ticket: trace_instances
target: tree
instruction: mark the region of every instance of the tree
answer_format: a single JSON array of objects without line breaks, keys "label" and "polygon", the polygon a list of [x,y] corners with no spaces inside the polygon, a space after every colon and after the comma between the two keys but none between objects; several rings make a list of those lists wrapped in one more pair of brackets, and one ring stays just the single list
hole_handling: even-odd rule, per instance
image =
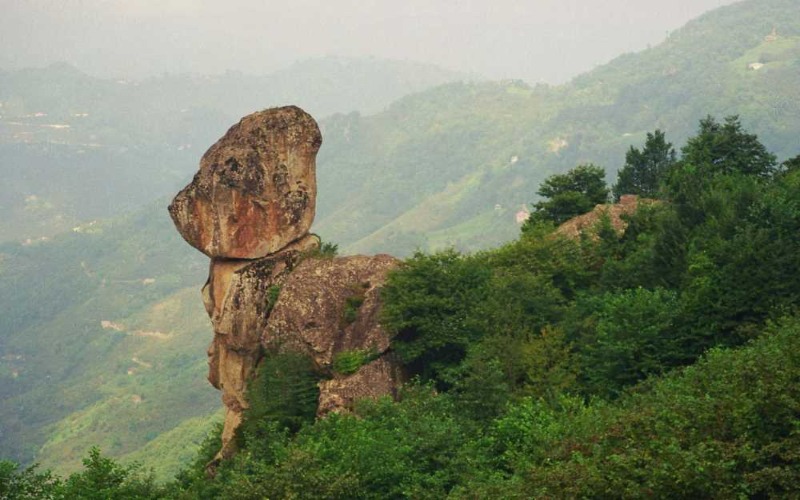
[{"label": "tree", "polygon": [[37,464],[22,470],[18,464],[7,460],[0,460],[0,499],[40,499],[53,498],[61,484],[60,480],[49,471],[39,472]]},{"label": "tree", "polygon": [[105,500],[114,498],[137,499],[148,499],[161,497],[159,490],[155,483],[153,475],[142,470],[140,465],[136,463],[132,465],[121,465],[109,458],[103,456],[97,447],[92,447],[89,452],[87,457],[83,459],[83,470],[71,475],[63,485],[63,489],[57,497],[62,498],[89,499]]},{"label": "tree", "polygon": [[623,194],[633,194],[649,198],[657,197],[659,187],[669,169],[676,161],[676,153],[671,143],[666,141],[664,132],[657,130],[653,133],[648,133],[643,150],[631,146],[627,153],[625,166],[619,171],[617,182],[612,189],[615,201],[619,200]]},{"label": "tree", "polygon": [[720,173],[753,175],[759,177],[769,177],[776,171],[777,161],[775,155],[771,154],[759,141],[755,134],[749,134],[743,130],[738,116],[730,116],[725,118],[724,124],[719,123],[710,115],[700,121],[700,127],[697,135],[689,140],[682,150],[682,163],[695,166],[700,174],[715,174]]},{"label": "tree", "polygon": [[[676,207],[680,218],[686,227],[694,227],[707,219],[709,209],[716,209],[707,205],[709,194],[717,191],[717,186],[729,183],[736,185],[741,183],[758,182],[772,178],[779,172],[776,157],[772,154],[758,141],[757,136],[744,131],[737,116],[728,116],[723,124],[719,124],[713,117],[709,116],[701,121],[698,134],[690,139],[682,149],[682,157],[679,163],[671,170],[665,183],[667,196]],[[736,177],[740,180],[726,180],[722,177],[732,178]]]},{"label": "tree", "polygon": [[596,307],[594,326],[581,341],[581,351],[583,378],[589,393],[615,397],[626,386],[631,385],[653,374],[659,374],[678,364],[676,360],[681,360],[680,344],[671,330],[678,307],[677,293],[662,289],[648,290],[641,287],[614,293],[609,293],[589,299]]},{"label": "tree", "polygon": [[800,155],[799,155],[787,160],[782,163],[782,168],[784,172],[794,172],[800,170]]},{"label": "tree", "polygon": [[477,258],[462,256],[451,249],[432,255],[416,254],[405,262],[403,266],[391,272],[382,293],[384,301],[382,322],[393,335],[393,348],[412,373],[417,373],[427,380],[435,380],[441,384],[447,378],[446,373],[463,360],[470,345],[480,339],[484,333],[475,322],[473,312],[476,306],[485,301],[492,270]]},{"label": "tree", "polygon": [[595,205],[607,202],[609,191],[605,181],[605,172],[603,168],[590,164],[578,166],[564,174],[558,174],[548,177],[542,184],[537,194],[547,199],[533,205],[535,211],[523,227],[523,231],[539,222],[550,221],[560,224],[576,216],[590,211]]}]

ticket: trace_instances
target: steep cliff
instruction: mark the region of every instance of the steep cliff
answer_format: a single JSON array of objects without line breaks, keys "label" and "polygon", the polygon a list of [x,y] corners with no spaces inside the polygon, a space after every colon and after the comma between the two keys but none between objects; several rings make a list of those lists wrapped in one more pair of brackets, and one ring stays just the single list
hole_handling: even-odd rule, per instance
[{"label": "steep cliff", "polygon": [[210,384],[221,391],[226,413],[221,446],[216,461],[236,453],[235,433],[248,406],[246,389],[267,349],[277,352],[292,351],[309,357],[320,377],[317,415],[348,409],[357,398],[393,394],[401,378],[398,364],[389,351],[389,334],[379,325],[380,291],[388,273],[399,261],[388,255],[328,258],[317,255],[320,239],[309,233],[316,203],[316,154],[323,140],[314,118],[294,106],[264,110],[245,117],[207,151],[192,182],[177,194],[168,210],[177,228],[187,242],[211,258],[208,280],[201,293],[215,332],[208,351]]}]

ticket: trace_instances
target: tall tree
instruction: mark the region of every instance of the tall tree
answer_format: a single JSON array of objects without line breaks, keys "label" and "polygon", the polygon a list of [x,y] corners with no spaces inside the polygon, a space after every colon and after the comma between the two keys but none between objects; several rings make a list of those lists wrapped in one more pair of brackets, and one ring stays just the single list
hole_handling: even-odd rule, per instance
[{"label": "tall tree", "polygon": [[718,174],[716,173],[754,175],[760,177],[768,177],[775,172],[777,164],[776,157],[761,144],[755,134],[750,134],[743,130],[738,116],[732,116],[726,117],[724,123],[719,123],[710,115],[700,121],[700,127],[697,135],[689,140],[686,146],[682,147],[682,163],[694,166],[700,174]]},{"label": "tall tree", "polygon": [[624,167],[619,171],[617,180],[612,189],[615,202],[619,200],[623,194],[633,194],[649,198],[657,197],[660,185],[670,167],[676,162],[676,153],[671,143],[666,141],[664,132],[657,130],[653,133],[648,133],[643,150],[631,146],[626,155],[626,161]]},{"label": "tall tree", "polygon": [[550,221],[560,224],[576,216],[590,211],[595,205],[607,202],[609,190],[605,181],[605,169],[592,164],[578,165],[566,173],[553,175],[547,178],[536,193],[545,199],[533,205],[534,212],[529,220],[523,228],[523,233],[537,222]]}]

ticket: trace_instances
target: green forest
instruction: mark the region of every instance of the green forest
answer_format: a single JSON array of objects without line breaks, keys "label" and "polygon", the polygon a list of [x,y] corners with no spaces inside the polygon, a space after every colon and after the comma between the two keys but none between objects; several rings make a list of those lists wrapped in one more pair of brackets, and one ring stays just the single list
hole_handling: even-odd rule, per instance
[{"label": "green forest", "polygon": [[[540,185],[540,199],[517,239],[498,248],[470,254],[450,250],[429,254],[417,252],[392,273],[383,292],[383,322],[393,334],[392,348],[409,378],[398,399],[362,400],[352,412],[314,421],[314,385],[320,377],[300,355],[268,353],[248,391],[252,404],[238,433],[239,453],[209,473],[207,465],[218,448],[218,430],[212,431],[192,464],[167,483],[156,482],[147,464],[121,465],[93,448],[84,459],[84,469],[66,477],[4,461],[0,467],[0,498],[621,498],[785,498],[800,495],[800,317],[796,308],[800,294],[800,156],[781,162],[733,116],[720,120],[710,116],[702,121],[678,152],[660,129],[647,134],[642,146],[631,146],[614,184],[606,186],[604,169],[588,164],[549,177]],[[603,215],[577,238],[557,233],[558,223],[623,194],[640,195],[638,210],[625,218],[626,229],[620,232]]]}]

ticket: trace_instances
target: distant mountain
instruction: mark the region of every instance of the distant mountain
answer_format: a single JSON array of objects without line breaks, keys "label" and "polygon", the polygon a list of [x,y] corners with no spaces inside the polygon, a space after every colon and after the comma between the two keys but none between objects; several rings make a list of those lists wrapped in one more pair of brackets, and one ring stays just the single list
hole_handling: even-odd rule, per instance
[{"label": "distant mountain", "polygon": [[[31,242],[0,244],[0,412],[0,449],[10,458],[43,460],[64,470],[73,469],[92,443],[112,455],[147,458],[164,455],[173,466],[181,459],[175,436],[199,436],[219,404],[217,395],[205,381],[205,347],[212,336],[198,293],[206,274],[206,260],[178,238],[166,214],[166,197],[133,215],[109,217],[149,200],[174,193],[195,170],[200,154],[244,113],[280,102],[257,98],[251,110],[225,82],[259,90],[258,78],[226,75],[216,81],[185,77],[167,77],[137,84],[93,80],[66,66],[0,75],[0,173],[0,241],[31,238]],[[312,229],[349,252],[386,252],[405,256],[417,248],[482,248],[518,235],[514,213],[535,199],[536,188],[546,176],[589,161],[605,166],[612,177],[630,144],[642,144],[645,133],[661,127],[676,146],[694,133],[697,120],[707,115],[740,114],[744,125],[783,159],[800,153],[800,14],[796,0],[750,0],[710,12],[673,34],[665,43],[640,53],[625,55],[561,87],[529,86],[523,82],[451,83],[410,95],[372,115],[319,105],[322,110],[343,112],[320,120],[324,141],[318,160],[318,217]],[[296,80],[297,95],[320,95],[322,83]],[[341,67],[340,79],[361,73]],[[290,70],[313,77],[300,65]],[[69,124],[69,129],[43,126]]]},{"label": "distant mountain", "polygon": [[319,161],[320,208],[316,228],[324,238],[339,242],[347,252],[387,252],[407,254],[416,247],[474,249],[493,245],[517,235],[516,212],[536,199],[537,187],[547,175],[590,161],[605,167],[611,180],[622,163],[628,146],[643,144],[646,132],[661,128],[672,143],[680,144],[693,133],[699,120],[707,115],[740,115],[743,124],[783,159],[800,154],[800,10],[796,0],[750,0],[712,11],[673,33],[663,44],[636,54],[627,54],[560,87],[531,86],[518,81],[449,84],[402,99],[383,112],[371,116],[341,115],[323,121],[325,142]]},{"label": "distant mountain", "polygon": [[337,112],[378,112],[398,97],[450,81],[461,79],[465,76],[420,63],[374,59],[352,59],[328,57],[304,61],[272,74],[258,77],[234,72],[216,76],[167,75],[144,81],[113,81],[93,78],[66,64],[9,72],[0,71],[0,177],[0,210],[6,215],[0,225],[0,241],[44,238],[91,219],[128,212],[160,196],[172,193],[191,176],[203,151],[241,116],[268,107],[290,103],[301,105],[319,118]]}]

